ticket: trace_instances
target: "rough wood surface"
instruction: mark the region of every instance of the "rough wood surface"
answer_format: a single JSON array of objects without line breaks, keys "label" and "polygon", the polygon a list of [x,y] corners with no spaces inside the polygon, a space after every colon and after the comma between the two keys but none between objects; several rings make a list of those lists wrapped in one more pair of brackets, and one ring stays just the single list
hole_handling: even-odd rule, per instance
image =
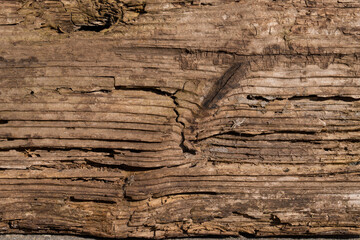
[{"label": "rough wood surface", "polygon": [[360,3],[356,0],[253,0],[0,0],[0,233],[64,233],[111,237],[134,237],[159,238],[208,235],[285,236],[356,235],[360,234],[360,30]]}]

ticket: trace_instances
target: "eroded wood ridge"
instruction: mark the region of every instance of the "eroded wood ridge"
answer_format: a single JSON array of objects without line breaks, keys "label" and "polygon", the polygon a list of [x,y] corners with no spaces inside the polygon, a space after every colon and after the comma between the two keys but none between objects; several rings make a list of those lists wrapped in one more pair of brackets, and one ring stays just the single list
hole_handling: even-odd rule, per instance
[{"label": "eroded wood ridge", "polygon": [[0,233],[65,233],[116,238],[157,238],[199,236],[358,236],[360,209],[359,169],[360,163],[360,109],[359,15],[359,1],[347,1],[197,0],[193,1],[153,0],[26,0],[2,0],[0,7]]},{"label": "eroded wood ridge", "polygon": [[[219,100],[225,96],[234,86],[233,82],[239,82],[239,78],[243,78],[245,77],[248,70],[248,64],[242,63],[236,63],[230,67],[219,80],[215,83],[210,92],[206,96],[202,105],[205,108],[214,108],[215,102]],[[239,75],[241,76],[236,76]]]}]

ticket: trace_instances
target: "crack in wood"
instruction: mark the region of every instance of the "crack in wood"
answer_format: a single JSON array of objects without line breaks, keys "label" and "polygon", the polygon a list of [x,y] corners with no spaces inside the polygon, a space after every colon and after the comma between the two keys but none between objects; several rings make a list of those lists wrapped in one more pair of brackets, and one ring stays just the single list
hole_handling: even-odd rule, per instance
[{"label": "crack in wood", "polygon": [[360,98],[356,98],[349,96],[343,96],[339,95],[333,96],[324,96],[312,95],[304,96],[298,95],[300,96],[294,96],[287,99],[290,100],[301,100],[320,101],[331,101],[329,100],[336,101],[351,102],[355,102],[360,101]]},{"label": "crack in wood", "polygon": [[74,196],[70,196],[69,201],[74,202],[91,202],[95,203],[112,204],[117,204],[117,202],[112,200],[108,200],[92,199],[88,199],[76,197]]},{"label": "crack in wood", "polygon": [[140,87],[120,86],[115,86],[116,91],[117,90],[125,90],[142,91],[151,92],[162,96],[166,96],[171,98],[174,104],[173,112],[174,111],[176,115],[175,121],[181,125],[182,126],[181,137],[181,141],[179,145],[182,150],[184,153],[188,153],[192,155],[196,155],[196,150],[192,148],[190,148],[185,144],[186,140],[186,138],[184,132],[185,127],[186,127],[184,122],[180,120],[180,114],[178,110],[180,106],[178,99],[176,96],[177,93],[182,90],[178,89],[173,93],[156,88],[152,87]]}]

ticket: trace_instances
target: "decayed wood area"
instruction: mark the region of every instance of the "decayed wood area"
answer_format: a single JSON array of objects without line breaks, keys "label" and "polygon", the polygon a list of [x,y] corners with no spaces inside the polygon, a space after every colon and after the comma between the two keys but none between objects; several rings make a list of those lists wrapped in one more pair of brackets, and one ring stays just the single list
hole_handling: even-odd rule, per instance
[{"label": "decayed wood area", "polygon": [[66,233],[110,237],[137,237],[156,238],[209,235],[283,236],[360,235],[360,111],[360,36],[360,2],[356,0],[192,0],[0,0],[0,233]]}]

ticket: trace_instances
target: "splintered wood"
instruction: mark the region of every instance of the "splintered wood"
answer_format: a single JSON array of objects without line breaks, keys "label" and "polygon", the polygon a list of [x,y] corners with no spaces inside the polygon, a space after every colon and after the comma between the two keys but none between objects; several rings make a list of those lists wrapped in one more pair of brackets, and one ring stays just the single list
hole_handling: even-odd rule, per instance
[{"label": "splintered wood", "polygon": [[102,0],[0,0],[0,233],[63,233],[114,238],[159,238],[197,236],[354,236],[360,233],[360,1],[258,0]]}]

